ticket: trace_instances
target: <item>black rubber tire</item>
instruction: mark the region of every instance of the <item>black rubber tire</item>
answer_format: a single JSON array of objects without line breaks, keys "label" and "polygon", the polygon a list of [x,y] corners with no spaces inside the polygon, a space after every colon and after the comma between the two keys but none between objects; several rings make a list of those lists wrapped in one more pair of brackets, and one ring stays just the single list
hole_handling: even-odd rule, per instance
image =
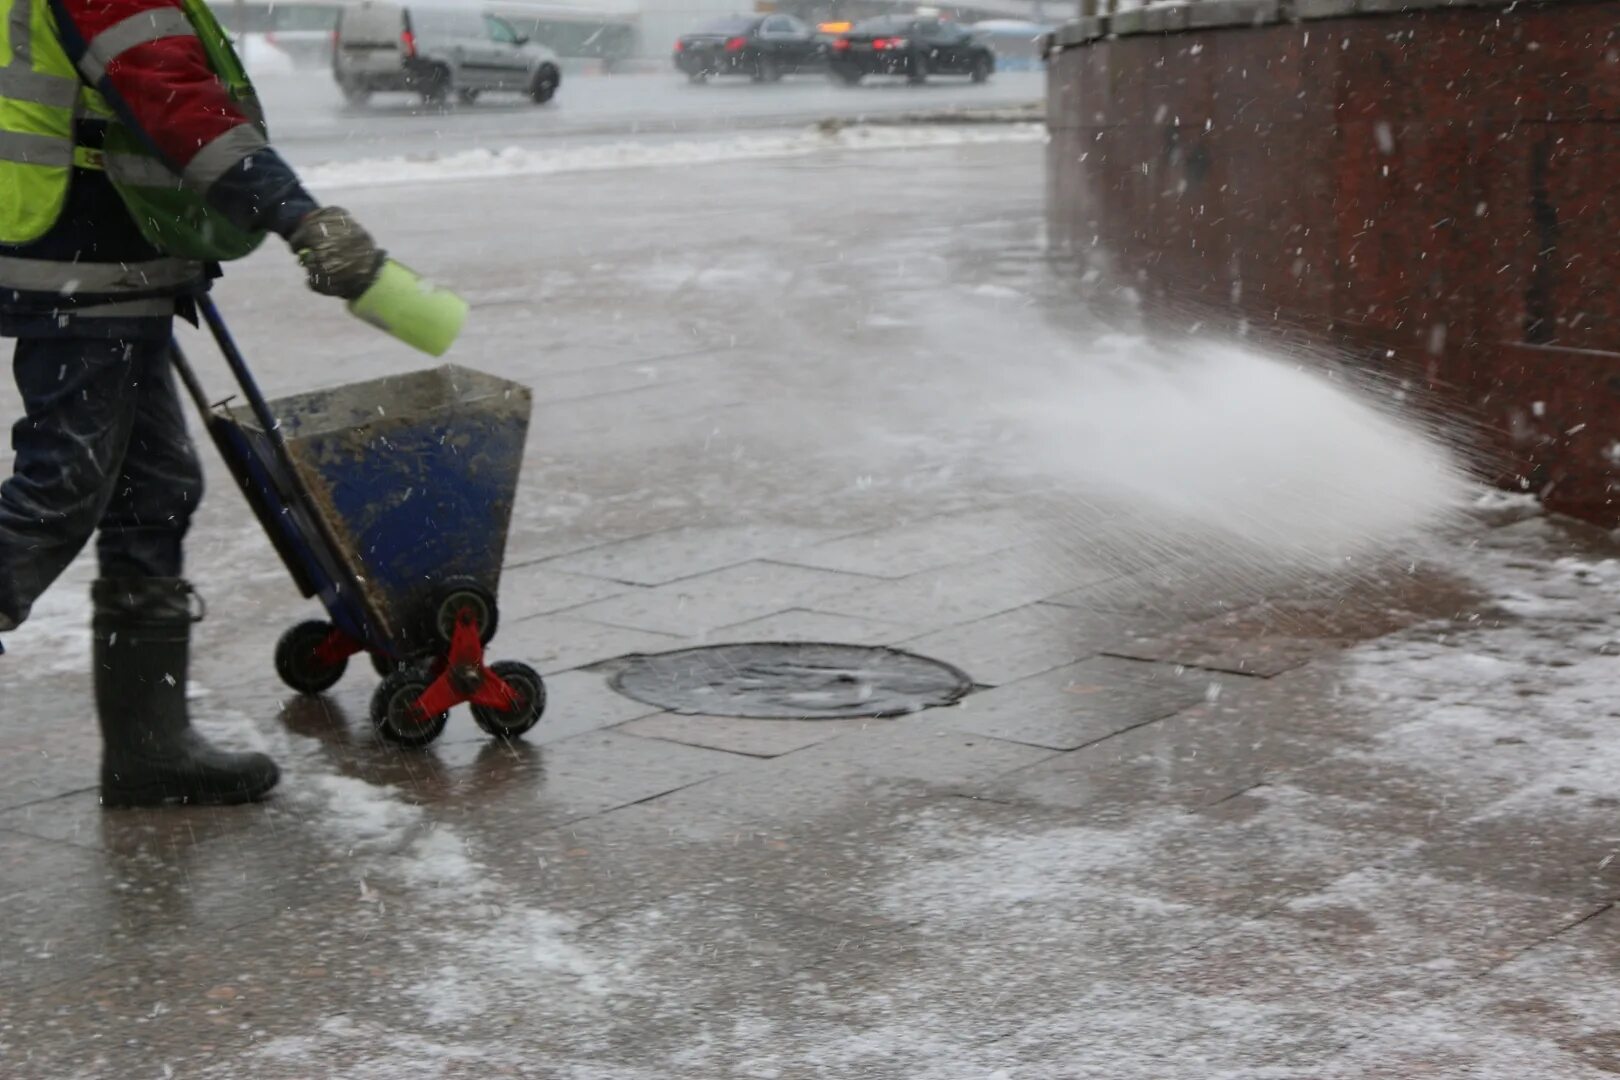
[{"label": "black rubber tire", "polygon": [[530,99],[536,104],[545,104],[553,99],[560,84],[560,74],[554,66],[546,63],[537,71],[529,90]]},{"label": "black rubber tire", "polygon": [[435,609],[433,628],[438,640],[447,646],[451,641],[457,616],[461,608],[470,603],[478,610],[475,619],[479,626],[481,643],[487,645],[493,640],[499,624],[499,610],[495,597],[486,589],[470,581],[449,581],[441,591],[439,602]]},{"label": "black rubber tire", "polygon": [[709,73],[705,71],[700,71],[696,72],[690,72],[687,77],[690,84],[695,85],[702,85],[706,84],[709,78]]},{"label": "black rubber tire", "polygon": [[372,667],[379,677],[385,678],[399,670],[402,663],[382,654],[373,652],[369,654]]},{"label": "black rubber tire", "polygon": [[464,105],[471,105],[475,104],[479,97],[481,92],[477,89],[469,88],[461,88],[456,91],[458,102]]},{"label": "black rubber tire", "polygon": [[483,731],[496,738],[506,740],[519,738],[538,723],[544,713],[547,698],[544,682],[539,673],[529,665],[514,661],[502,661],[491,666],[492,671],[516,690],[522,696],[518,708],[509,713],[477,705],[470,706],[474,720]]},{"label": "black rubber tire", "polygon": [[400,746],[419,747],[433,742],[443,731],[448,721],[448,712],[425,718],[413,715],[415,702],[428,687],[430,680],[416,668],[405,667],[385,677],[375,691],[371,703],[371,720],[378,733],[386,740]]},{"label": "black rubber tire", "polygon": [[920,56],[914,56],[906,76],[908,84],[915,85],[921,85],[927,82],[928,74],[926,61]]},{"label": "black rubber tire", "polygon": [[351,83],[345,83],[339,86],[347,104],[356,107],[362,107],[368,104],[372,96],[372,91],[368,88]]},{"label": "black rubber tire", "polygon": [[829,72],[829,78],[837,84],[849,87],[858,86],[864,77],[863,73],[856,71],[839,71],[835,70]]},{"label": "black rubber tire", "polygon": [[974,61],[971,71],[971,81],[976,84],[982,84],[988,81],[993,71],[993,66],[987,58],[981,56]]},{"label": "black rubber tire", "polygon": [[420,96],[424,105],[431,107],[443,107],[454,90],[452,76],[447,68],[439,67],[434,69],[434,74],[421,87]]},{"label": "black rubber tire", "polygon": [[301,694],[314,695],[322,693],[334,686],[343,676],[347,667],[347,658],[335,665],[322,665],[315,658],[314,652],[326,639],[332,629],[331,624],[321,621],[306,621],[289,628],[279,639],[275,648],[274,661],[277,674],[287,686]]},{"label": "black rubber tire", "polygon": [[761,56],[756,62],[752,80],[757,83],[772,83],[779,82],[783,76],[782,70],[778,64],[768,56]]}]

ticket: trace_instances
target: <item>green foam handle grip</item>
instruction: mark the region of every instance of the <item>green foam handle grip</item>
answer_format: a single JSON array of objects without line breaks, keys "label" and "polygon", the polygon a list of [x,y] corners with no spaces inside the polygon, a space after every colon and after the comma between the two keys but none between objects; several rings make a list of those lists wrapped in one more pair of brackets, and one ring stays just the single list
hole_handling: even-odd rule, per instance
[{"label": "green foam handle grip", "polygon": [[432,356],[442,356],[456,339],[465,321],[469,309],[467,303],[453,292],[435,286],[408,268],[392,259],[387,259],[370,287],[359,297],[349,302],[348,309],[357,317],[389,333],[404,342]]}]

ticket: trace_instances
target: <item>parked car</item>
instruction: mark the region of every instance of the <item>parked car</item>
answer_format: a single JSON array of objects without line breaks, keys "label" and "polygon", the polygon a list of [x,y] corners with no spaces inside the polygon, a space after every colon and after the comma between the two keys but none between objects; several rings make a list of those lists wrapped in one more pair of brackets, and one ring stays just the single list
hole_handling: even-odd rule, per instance
[{"label": "parked car", "polygon": [[991,48],[975,38],[967,29],[945,20],[907,16],[884,16],[859,22],[832,43],[829,52],[829,72],[834,79],[852,86],[868,75],[901,75],[918,84],[932,75],[965,75],[982,84],[995,71],[995,54]]},{"label": "parked car", "polygon": [[773,82],[790,73],[821,69],[826,62],[825,45],[810,26],[791,16],[774,14],[755,16],[736,16],[718,20],[678,39],[674,47],[674,65],[694,83],[700,83],[715,75],[745,75],[757,82]]},{"label": "parked car", "polygon": [[486,90],[520,92],[539,104],[551,100],[561,83],[560,69],[554,52],[527,39],[507,22],[473,8],[456,8],[364,0],[343,9],[337,26],[333,70],[336,81],[351,104],[363,104],[377,91],[401,91],[419,94],[426,103],[443,104],[452,94],[468,105]]}]

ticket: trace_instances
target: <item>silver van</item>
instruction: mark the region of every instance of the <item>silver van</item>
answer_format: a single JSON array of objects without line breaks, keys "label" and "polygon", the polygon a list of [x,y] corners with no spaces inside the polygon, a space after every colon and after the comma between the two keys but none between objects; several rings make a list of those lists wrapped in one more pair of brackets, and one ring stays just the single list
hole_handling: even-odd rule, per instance
[{"label": "silver van", "polygon": [[516,31],[508,22],[473,7],[363,1],[343,8],[337,24],[333,62],[334,77],[350,104],[364,104],[375,91],[400,91],[417,94],[428,104],[444,104],[452,94],[468,105],[485,91],[511,91],[525,94],[538,104],[551,100],[561,83],[557,55]]}]

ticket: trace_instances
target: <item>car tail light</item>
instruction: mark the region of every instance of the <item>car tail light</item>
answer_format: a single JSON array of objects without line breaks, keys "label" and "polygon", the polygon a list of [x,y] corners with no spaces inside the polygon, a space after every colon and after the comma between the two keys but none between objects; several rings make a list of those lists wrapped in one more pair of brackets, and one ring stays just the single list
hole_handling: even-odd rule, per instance
[{"label": "car tail light", "polygon": [[742,51],[747,47],[748,38],[739,36],[728,39],[725,43],[724,47],[726,52],[738,52]]},{"label": "car tail light", "polygon": [[909,44],[908,40],[903,38],[876,38],[872,43],[872,47],[876,50],[880,50],[889,51],[903,49]]},{"label": "car tail light", "polygon": [[410,30],[401,31],[400,42],[403,53],[408,58],[414,58],[417,56],[416,45],[414,35]]},{"label": "car tail light", "polygon": [[836,51],[848,51],[851,47],[851,41],[847,38],[838,38],[832,44],[832,48]]},{"label": "car tail light", "polygon": [[686,46],[684,40],[678,38],[674,45],[674,52],[679,53],[683,52]]}]

